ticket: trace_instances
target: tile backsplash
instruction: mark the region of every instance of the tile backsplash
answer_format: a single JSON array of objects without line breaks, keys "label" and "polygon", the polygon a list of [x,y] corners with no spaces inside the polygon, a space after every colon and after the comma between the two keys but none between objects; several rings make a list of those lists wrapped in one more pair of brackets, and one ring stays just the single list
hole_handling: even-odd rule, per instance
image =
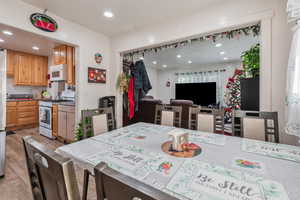
[{"label": "tile backsplash", "polygon": [[46,87],[41,87],[25,86],[15,86],[14,83],[14,79],[12,78],[7,77],[7,91],[5,91],[9,94],[32,94],[34,95],[38,93],[41,93],[42,90],[46,90]]}]

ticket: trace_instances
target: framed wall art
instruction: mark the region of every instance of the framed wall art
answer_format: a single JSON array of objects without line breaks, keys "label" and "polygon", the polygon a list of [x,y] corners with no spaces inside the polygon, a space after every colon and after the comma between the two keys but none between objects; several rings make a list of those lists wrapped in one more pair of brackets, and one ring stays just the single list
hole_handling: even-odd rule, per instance
[{"label": "framed wall art", "polygon": [[106,70],[104,69],[95,68],[91,67],[88,67],[88,83],[106,83]]}]

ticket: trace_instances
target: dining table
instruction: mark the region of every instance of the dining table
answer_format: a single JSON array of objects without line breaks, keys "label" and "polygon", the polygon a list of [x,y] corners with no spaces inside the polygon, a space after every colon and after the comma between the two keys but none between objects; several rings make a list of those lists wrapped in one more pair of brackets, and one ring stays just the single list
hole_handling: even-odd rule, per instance
[{"label": "dining table", "polygon": [[[300,200],[300,147],[261,141],[206,132],[140,122],[129,126],[124,127],[57,148],[56,152],[61,155],[72,159],[75,164],[93,174],[95,165],[104,162],[113,169],[182,200],[281,200]],[[165,148],[164,144],[172,143],[169,132],[180,131],[188,134],[188,143],[198,147],[198,152],[188,157],[174,156],[171,149]]]}]

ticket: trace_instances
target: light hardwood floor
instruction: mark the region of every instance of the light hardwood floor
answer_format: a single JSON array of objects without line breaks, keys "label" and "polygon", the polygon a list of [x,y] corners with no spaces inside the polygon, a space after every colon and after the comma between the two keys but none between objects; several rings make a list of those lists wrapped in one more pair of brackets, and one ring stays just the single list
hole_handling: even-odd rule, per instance
[{"label": "light hardwood floor", "polygon": [[[32,200],[31,189],[29,183],[29,179],[27,173],[26,163],[25,159],[23,146],[22,141],[22,137],[30,135],[39,142],[43,144],[50,149],[54,150],[58,147],[64,145],[56,140],[51,140],[38,134],[38,129],[34,129],[28,129],[17,131],[16,130],[16,134],[7,136],[6,139],[6,162],[5,177],[0,179],[0,200]],[[96,193],[94,179],[90,177],[88,196],[88,200],[96,200]],[[76,166],[76,174],[80,191],[82,193],[83,174],[83,170]]]}]

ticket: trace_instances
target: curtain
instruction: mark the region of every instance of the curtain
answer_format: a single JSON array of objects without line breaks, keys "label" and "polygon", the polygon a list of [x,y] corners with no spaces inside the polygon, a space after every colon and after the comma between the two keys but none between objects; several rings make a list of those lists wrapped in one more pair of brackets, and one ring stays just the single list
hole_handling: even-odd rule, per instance
[{"label": "curtain", "polygon": [[[295,31],[291,47],[288,65],[287,74],[286,98],[285,116],[286,120],[285,132],[290,135],[298,136],[300,138],[300,55],[299,53],[300,49],[300,31],[299,24]],[[289,22],[296,21],[300,19],[300,0],[288,0],[287,6],[288,18]],[[299,144],[300,140],[299,138]]]},{"label": "curtain", "polygon": [[197,83],[212,82],[216,82],[217,88],[216,87],[217,97],[217,103],[219,102],[221,107],[226,107],[226,105],[224,101],[224,97],[228,78],[230,78],[233,74],[235,68],[233,67],[228,67],[226,68],[217,70],[209,71],[192,72],[182,73],[177,73],[177,83]]},{"label": "curtain", "polygon": [[299,19],[300,17],[300,1],[298,0],[288,0],[287,7],[287,9],[289,21],[293,21]]},{"label": "curtain", "polygon": [[295,33],[294,36],[290,53],[287,76],[286,102],[286,125],[285,130],[287,134],[294,135],[300,137],[300,53],[299,55],[300,47],[300,29],[298,28]]}]

